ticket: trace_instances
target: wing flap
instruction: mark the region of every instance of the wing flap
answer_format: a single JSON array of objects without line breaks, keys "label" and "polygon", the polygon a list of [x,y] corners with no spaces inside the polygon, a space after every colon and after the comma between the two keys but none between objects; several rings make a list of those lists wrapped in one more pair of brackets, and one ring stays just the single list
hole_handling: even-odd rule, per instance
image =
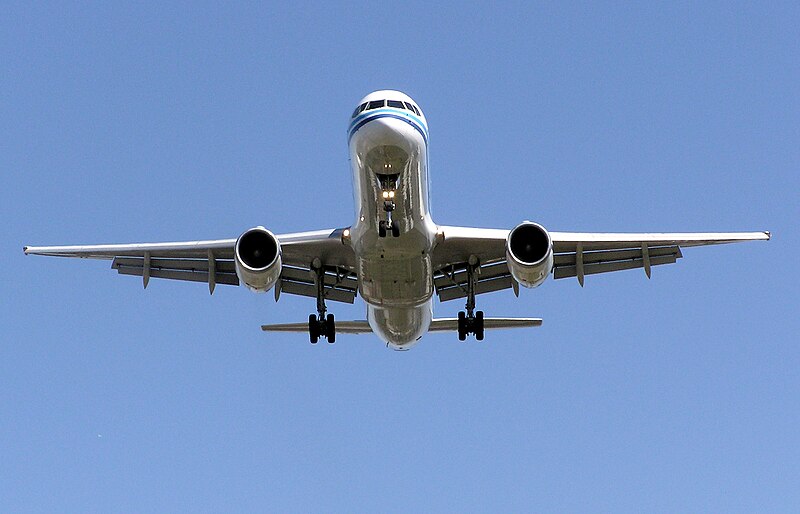
[{"label": "wing flap", "polygon": [[[334,266],[326,266],[323,281],[325,298],[329,300],[352,304],[354,303],[358,288],[358,283],[352,271]],[[308,268],[301,268],[293,266],[283,266],[279,286],[282,292],[291,294],[316,298],[317,294],[317,288],[315,274]]]},{"label": "wing flap", "polygon": [[[191,259],[170,259],[152,258],[150,262],[148,277],[197,282],[209,282],[209,260]],[[314,282],[314,274],[308,269],[284,266],[281,275],[281,279],[276,287],[280,287],[281,292],[290,294],[316,298],[316,286]],[[333,268],[325,272],[325,299],[352,304],[357,293],[357,282],[347,271],[337,271]],[[116,257],[112,263],[112,268],[117,270],[120,275],[145,276],[145,259],[133,257]],[[239,285],[234,262],[226,260],[215,260],[213,282],[216,284]]]},{"label": "wing flap", "polygon": [[[441,269],[434,274],[434,286],[441,302],[467,297],[468,285],[468,274],[466,270],[466,262]],[[501,261],[478,267],[475,273],[475,294],[483,294],[512,288],[514,283],[505,261]]]},{"label": "wing flap", "polygon": [[[441,272],[434,277],[434,285],[438,288],[451,286],[455,284],[465,284],[468,276],[465,263],[457,266],[451,266],[441,270]],[[502,262],[481,266],[477,271],[478,278],[483,280],[510,275],[506,263]]]},{"label": "wing flap", "polygon": [[[209,268],[209,259],[173,259],[151,258],[150,263],[151,269],[167,269],[208,272]],[[120,267],[137,267],[142,268],[144,265],[144,258],[126,257],[115,257],[112,263],[112,268],[117,269]],[[234,260],[220,260],[215,260],[214,268],[216,273],[229,273],[236,274]]]},{"label": "wing flap", "polygon": [[[160,269],[151,269],[150,273],[150,277],[155,278],[208,283],[209,279],[209,275],[207,271],[205,272],[190,270]],[[239,286],[239,281],[236,275],[217,273],[215,279],[215,284],[221,284]],[[117,268],[118,273],[122,275],[143,276],[143,267],[132,267],[122,266]]]},{"label": "wing flap", "polygon": [[[478,281],[475,287],[475,294],[483,294],[508,289],[513,287],[513,279],[510,275],[481,280]],[[437,288],[437,294],[441,302],[467,297],[467,292],[466,283],[445,287]]]},{"label": "wing flap", "polygon": [[[326,267],[326,272],[324,278],[324,282],[326,286],[334,287],[339,287],[343,289],[349,289],[354,291],[358,289],[358,283],[353,274],[335,267]],[[308,268],[302,268],[290,266],[284,266],[281,275],[281,280],[292,281],[302,283],[314,284],[314,273]]]},{"label": "wing flap", "polygon": [[[583,263],[586,265],[597,263],[631,260],[643,257],[643,251],[641,245],[640,247],[623,250],[585,251],[582,254]],[[656,257],[672,255],[678,255],[680,258],[680,252],[677,246],[669,246],[665,247],[648,247],[648,252],[650,257]],[[576,252],[554,254],[554,267],[576,265]]]},{"label": "wing flap", "polygon": [[[641,268],[645,268],[645,262],[643,257],[625,260],[601,262],[590,264],[584,264],[583,271],[583,275],[588,275],[618,271]],[[555,266],[553,272],[554,278],[558,279],[574,277],[578,276],[577,265]],[[680,256],[680,253],[671,255],[656,257],[650,257],[650,265],[653,266],[675,263]]]},{"label": "wing flap", "polygon": [[[317,292],[315,285],[289,281],[281,279],[280,284],[281,291],[290,294],[309,297],[316,298]],[[356,296],[355,291],[325,287],[325,299],[345,303],[353,304]]]},{"label": "wing flap", "polygon": [[[209,259],[173,259],[151,258],[149,262],[148,278],[160,278],[164,279],[230,285],[238,286],[239,282],[233,261],[219,260],[214,260],[214,273],[212,281],[209,272]],[[116,269],[119,274],[124,275],[144,277],[146,272],[145,258],[127,257],[116,257],[112,262],[112,269]]]}]

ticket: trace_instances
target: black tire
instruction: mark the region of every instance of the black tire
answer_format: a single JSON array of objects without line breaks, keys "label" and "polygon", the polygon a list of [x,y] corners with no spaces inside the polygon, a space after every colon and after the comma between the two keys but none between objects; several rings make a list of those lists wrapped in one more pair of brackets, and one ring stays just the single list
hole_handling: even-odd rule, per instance
[{"label": "black tire", "polygon": [[464,311],[459,311],[458,316],[458,337],[460,341],[466,341],[466,316]]},{"label": "black tire", "polygon": [[317,320],[316,315],[310,313],[309,318],[309,331],[310,341],[312,344],[316,344],[319,337],[319,333]]},{"label": "black tire", "polygon": [[474,330],[476,338],[476,340],[481,341],[484,339],[484,315],[483,311],[477,311],[475,318],[475,326]]},{"label": "black tire", "polygon": [[328,314],[326,320],[326,325],[327,339],[330,344],[335,343],[335,319],[333,314]]},{"label": "black tire", "polygon": [[385,221],[383,221],[383,220],[379,222],[378,233],[379,231],[379,237],[381,238],[385,238],[387,234],[387,231]]},{"label": "black tire", "polygon": [[391,230],[393,238],[394,237],[399,237],[400,235],[400,228],[398,224],[394,223],[392,226]]}]

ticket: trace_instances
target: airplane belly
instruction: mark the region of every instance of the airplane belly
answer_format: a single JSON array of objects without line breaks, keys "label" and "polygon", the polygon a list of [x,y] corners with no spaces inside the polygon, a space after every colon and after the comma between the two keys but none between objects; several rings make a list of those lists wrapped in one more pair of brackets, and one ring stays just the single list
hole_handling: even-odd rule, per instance
[{"label": "airplane belly", "polygon": [[428,206],[427,161],[427,126],[423,118],[417,118],[413,110],[390,109],[367,110],[354,117],[349,133],[349,143],[356,207],[356,221],[350,228],[351,245],[355,254],[359,293],[367,305],[367,318],[374,333],[389,346],[396,349],[405,349],[416,343],[429,328],[432,318],[433,274],[431,252],[434,246],[437,228],[431,219]]},{"label": "airplane belly", "polygon": [[368,305],[367,318],[371,328],[376,335],[386,343],[388,347],[398,350],[407,350],[416,344],[429,329],[432,319],[432,302],[429,301],[420,306],[411,308],[382,308]]},{"label": "airplane belly", "polygon": [[411,258],[391,258],[383,252],[372,258],[359,258],[359,293],[366,303],[379,307],[409,307],[418,306],[430,300],[433,294],[432,267],[430,256]]}]

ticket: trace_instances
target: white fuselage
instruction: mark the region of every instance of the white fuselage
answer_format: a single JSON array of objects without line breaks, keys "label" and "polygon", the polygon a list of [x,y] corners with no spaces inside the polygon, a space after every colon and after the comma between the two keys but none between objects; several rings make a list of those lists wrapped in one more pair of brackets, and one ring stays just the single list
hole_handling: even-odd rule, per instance
[{"label": "white fuselage", "polygon": [[[432,318],[433,274],[431,255],[437,229],[430,216],[428,201],[427,140],[427,124],[423,115],[409,97],[396,91],[379,91],[366,96],[359,104],[373,102],[373,108],[358,113],[352,118],[348,133],[357,220],[351,228],[351,244],[355,253],[360,295],[367,304],[367,319],[374,333],[394,349],[406,349],[414,344],[428,331]],[[379,228],[382,221],[386,224],[390,218],[400,236],[393,237],[390,230],[387,236],[380,237]],[[410,107],[374,107],[374,101],[393,100],[394,106],[401,102]],[[384,207],[386,192],[392,193],[393,208],[389,214]]]}]

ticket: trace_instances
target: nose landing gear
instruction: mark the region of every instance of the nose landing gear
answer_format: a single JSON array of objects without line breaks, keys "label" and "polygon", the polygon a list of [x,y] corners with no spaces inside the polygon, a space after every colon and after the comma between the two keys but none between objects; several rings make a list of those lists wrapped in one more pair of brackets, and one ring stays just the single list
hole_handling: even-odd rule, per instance
[{"label": "nose landing gear", "polygon": [[379,237],[383,238],[387,236],[388,233],[391,233],[392,237],[399,237],[400,233],[399,226],[395,223],[392,222],[391,217],[387,220],[380,220],[378,229],[379,233]]},{"label": "nose landing gear", "polygon": [[400,233],[399,226],[393,222],[392,214],[396,207],[395,198],[397,185],[398,175],[392,174],[390,175],[379,175],[379,181],[382,192],[379,201],[383,201],[383,210],[386,214],[386,219],[379,221],[379,237],[384,238],[389,232],[394,237],[399,237]]}]

